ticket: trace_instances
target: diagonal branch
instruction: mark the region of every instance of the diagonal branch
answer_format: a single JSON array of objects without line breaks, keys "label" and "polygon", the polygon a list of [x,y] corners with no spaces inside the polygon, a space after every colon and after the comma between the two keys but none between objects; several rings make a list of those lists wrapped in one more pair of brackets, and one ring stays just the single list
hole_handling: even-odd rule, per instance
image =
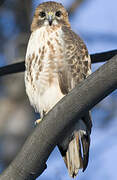
[{"label": "diagonal branch", "polygon": [[56,145],[61,141],[62,137],[66,135],[71,129],[74,125],[77,120],[86,112],[92,108],[103,99],[113,91],[117,88],[117,56],[116,56],[106,63],[95,72],[82,82],[75,88],[66,96],[47,114],[43,120],[34,130],[25,143],[19,154],[17,156],[7,169],[0,175],[0,180],[33,180],[43,172],[46,166],[45,164],[50,154]]},{"label": "diagonal branch", "polygon": [[[16,63],[9,65],[5,66],[0,68],[0,76],[4,76],[4,75],[16,73],[20,72],[24,72],[25,70],[25,62],[23,61],[21,62]],[[108,60],[117,54],[117,50],[111,50],[113,51],[104,52],[95,54],[91,54],[91,59],[92,63],[96,63],[108,61]]]}]

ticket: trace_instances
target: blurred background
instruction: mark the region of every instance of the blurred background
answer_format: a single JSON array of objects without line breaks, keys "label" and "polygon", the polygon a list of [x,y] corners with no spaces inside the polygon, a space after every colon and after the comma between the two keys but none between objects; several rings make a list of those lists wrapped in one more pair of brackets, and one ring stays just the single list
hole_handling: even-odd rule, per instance
[{"label": "blurred background", "polygon": [[[24,79],[24,73],[18,73],[20,74],[8,75],[0,79],[0,172],[2,172],[4,168],[6,168],[21,148],[27,137],[34,127],[34,122],[36,118],[34,111],[30,105],[25,92]],[[62,0],[56,0],[57,2],[61,2],[68,10],[72,29],[82,37],[88,47],[89,53],[93,53],[117,49],[117,1],[113,0],[109,1],[105,0]],[[81,180],[111,180],[117,180],[117,164],[116,166],[117,158],[116,154],[117,152],[117,90],[96,106],[92,110],[93,128],[91,136],[91,144],[89,164],[85,172],[84,173],[80,172],[78,178]],[[5,0],[4,3],[0,7],[0,66],[24,60],[27,45],[30,34],[30,27],[35,7],[40,3],[45,1],[37,0]],[[39,178],[41,180],[70,180],[64,163],[57,148],[55,148],[47,162],[48,167],[45,171]],[[103,63],[92,65],[92,71],[95,71]]]}]

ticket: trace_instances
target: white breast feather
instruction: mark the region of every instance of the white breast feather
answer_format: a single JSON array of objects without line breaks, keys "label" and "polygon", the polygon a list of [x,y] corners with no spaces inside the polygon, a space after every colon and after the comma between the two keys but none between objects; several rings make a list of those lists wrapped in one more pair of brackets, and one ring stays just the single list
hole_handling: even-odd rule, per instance
[{"label": "white breast feather", "polygon": [[[39,29],[32,33],[28,44],[26,56],[26,68],[27,66],[27,65],[29,57],[33,57],[32,56],[34,52],[36,57],[38,54],[38,60],[36,64],[35,65],[33,61],[32,64],[32,73],[34,78],[33,79],[33,84],[34,84],[36,88],[34,89],[32,85],[29,81],[27,81],[26,77],[28,74],[26,70],[25,75],[25,79],[26,91],[30,101],[31,105],[33,105],[37,111],[41,113],[42,115],[43,111],[47,112],[64,96],[61,92],[58,81],[56,69],[54,69],[53,74],[53,82],[50,87],[48,80],[48,73],[49,63],[51,60],[52,59],[48,59],[50,51],[49,47],[47,46],[47,42],[50,41],[53,45],[54,43],[54,49],[56,53],[56,55],[53,61],[56,65],[57,67],[57,62],[62,60],[58,58],[60,54],[60,53],[58,49],[58,45],[54,38],[56,36],[55,34],[57,31],[58,35],[58,37],[56,37],[59,42],[63,47],[64,49],[64,44],[61,37],[62,33],[62,31],[59,27],[56,31],[52,32],[48,33],[46,29],[46,27],[43,27]],[[42,49],[44,45],[45,47],[46,45],[47,51],[45,55],[44,53],[43,63],[44,61],[44,66],[42,72],[40,72],[38,81],[37,79],[36,81],[36,76],[35,74],[39,71],[37,67],[38,67],[38,62],[40,59],[41,54],[39,54],[39,49]]]}]

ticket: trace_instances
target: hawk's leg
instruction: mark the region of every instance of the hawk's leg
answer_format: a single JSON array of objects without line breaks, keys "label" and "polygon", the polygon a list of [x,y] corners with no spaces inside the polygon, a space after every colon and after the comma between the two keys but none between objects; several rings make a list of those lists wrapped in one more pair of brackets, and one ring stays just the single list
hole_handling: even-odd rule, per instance
[{"label": "hawk's leg", "polygon": [[46,112],[44,111],[40,114],[41,116],[41,118],[36,120],[35,123],[35,125],[39,124],[43,119],[44,115],[45,117]]}]

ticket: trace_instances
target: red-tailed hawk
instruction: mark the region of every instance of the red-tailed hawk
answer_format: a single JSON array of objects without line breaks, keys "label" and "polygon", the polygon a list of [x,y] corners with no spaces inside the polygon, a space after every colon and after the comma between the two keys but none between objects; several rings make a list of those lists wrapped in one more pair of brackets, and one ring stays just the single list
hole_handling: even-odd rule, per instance
[{"label": "red-tailed hawk", "polygon": [[[68,18],[68,14],[64,7],[60,4],[55,2],[46,2],[39,5],[36,10],[34,16],[31,27],[32,32],[28,44],[25,63],[26,67],[25,78],[26,91],[29,98],[31,104],[40,115],[42,119],[45,114],[53,108],[53,106],[81,81],[87,77],[91,72],[91,63],[89,55],[86,47],[81,38],[72,31]],[[71,177],[75,177],[77,174],[79,169],[82,168],[84,172],[86,168],[88,163],[90,141],[91,125],[92,127],[91,119],[88,111],[76,124],[73,132],[62,142],[58,146],[61,153],[63,157],[68,170]]]}]

